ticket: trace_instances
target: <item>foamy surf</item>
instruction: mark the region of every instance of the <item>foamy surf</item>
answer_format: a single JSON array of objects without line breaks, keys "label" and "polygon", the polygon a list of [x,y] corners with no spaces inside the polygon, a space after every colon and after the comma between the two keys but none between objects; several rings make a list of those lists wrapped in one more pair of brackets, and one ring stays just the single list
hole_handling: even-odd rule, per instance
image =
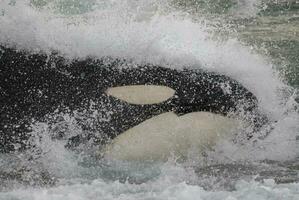
[{"label": "foamy surf", "polygon": [[185,199],[189,200],[196,199],[210,199],[214,200],[221,199],[233,200],[238,199],[252,199],[252,198],[264,200],[269,199],[278,199],[282,198],[288,200],[294,200],[298,198],[298,185],[297,183],[286,185],[277,185],[271,180],[267,180],[263,183],[240,181],[236,184],[237,189],[233,192],[225,191],[207,191],[198,186],[193,186],[183,182],[174,184],[160,183],[155,182],[150,184],[142,185],[123,184],[118,182],[106,183],[101,180],[95,180],[89,184],[78,184],[58,187],[54,188],[37,190],[38,189],[18,190],[1,195],[3,199],[23,199],[21,200],[44,199],[70,200],[77,199],[154,199]]},{"label": "foamy surf", "polygon": [[[223,141],[217,144],[215,148],[204,155],[196,155],[191,150],[188,160],[183,164],[177,164],[175,157],[169,157],[169,163],[159,163],[146,165],[113,161],[103,161],[93,160],[91,149],[79,155],[64,148],[65,141],[53,141],[48,135],[55,134],[55,130],[62,131],[71,136],[84,131],[79,127],[79,121],[85,120],[83,111],[76,111],[72,117],[65,113],[58,117],[63,119],[56,124],[38,123],[33,125],[33,133],[39,136],[35,141],[39,152],[30,152],[26,155],[6,155],[1,158],[1,168],[6,169],[4,176],[13,177],[6,185],[1,185],[0,199],[149,199],[245,199],[249,198],[268,199],[298,199],[298,183],[276,184],[274,180],[278,170],[287,171],[288,175],[281,175],[283,180],[296,181],[296,171],[298,156],[298,142],[299,118],[297,108],[295,89],[285,83],[275,70],[270,58],[265,57],[233,37],[226,41],[214,38],[216,30],[214,26],[209,26],[209,20],[202,15],[196,20],[188,13],[172,6],[171,1],[85,1],[80,6],[80,1],[52,1],[48,4],[41,1],[9,1],[5,0],[0,3],[0,44],[34,52],[45,52],[49,54],[54,51],[70,59],[100,58],[104,57],[123,58],[138,64],[148,63],[180,69],[185,66],[204,69],[227,75],[237,80],[257,96],[261,108],[271,119],[271,131],[265,139],[257,138],[246,144],[237,144],[230,141]],[[269,176],[264,176],[260,179],[255,179],[263,170],[254,170],[253,166],[248,168],[255,173],[246,174],[244,169],[237,172],[241,176],[226,178],[233,186],[226,189],[226,182],[217,180],[222,176],[213,173],[219,168],[210,169],[206,167],[220,165],[227,169],[226,164],[234,165],[250,163],[269,167]],[[260,3],[255,1],[237,1],[236,7],[227,14],[237,16],[247,9],[249,16],[255,15],[258,9],[255,5]],[[46,176],[40,179],[49,179],[47,187],[42,187],[34,177],[45,172]],[[38,156],[34,162],[27,162],[28,157]],[[272,160],[275,164],[264,164],[265,160]],[[196,167],[202,167],[196,174]],[[98,112],[91,109],[97,117]],[[72,11],[68,4],[73,5]],[[259,182],[265,177],[265,182]],[[216,179],[220,184],[214,184]],[[209,173],[204,173],[205,168]],[[7,166],[13,166],[9,170]]]}]

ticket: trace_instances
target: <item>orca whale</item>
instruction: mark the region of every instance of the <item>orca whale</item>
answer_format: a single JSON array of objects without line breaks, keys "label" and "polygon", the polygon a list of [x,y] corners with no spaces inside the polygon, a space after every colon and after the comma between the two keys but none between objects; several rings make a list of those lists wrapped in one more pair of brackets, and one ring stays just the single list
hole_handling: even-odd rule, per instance
[{"label": "orca whale", "polygon": [[[173,69],[149,64],[137,65],[124,59],[116,58],[89,58],[82,60],[69,60],[58,54],[33,53],[15,48],[0,46],[0,152],[20,151],[29,148],[28,139],[32,136],[31,127],[32,123],[45,121],[50,114],[56,112],[71,112],[80,109],[89,109],[92,104],[104,117],[109,112],[109,119],[96,121],[91,125],[82,124],[83,128],[96,130],[98,134],[79,134],[68,139],[66,148],[74,148],[80,144],[92,140],[96,144],[102,144],[109,139],[113,139],[132,128],[156,116],[171,112],[178,116],[183,116],[189,113],[198,112],[207,112],[227,116],[233,113],[254,126],[253,131],[260,129],[267,121],[267,117],[259,110],[257,99],[252,92],[230,77],[199,69]],[[247,133],[247,137],[251,138],[251,133]]]}]

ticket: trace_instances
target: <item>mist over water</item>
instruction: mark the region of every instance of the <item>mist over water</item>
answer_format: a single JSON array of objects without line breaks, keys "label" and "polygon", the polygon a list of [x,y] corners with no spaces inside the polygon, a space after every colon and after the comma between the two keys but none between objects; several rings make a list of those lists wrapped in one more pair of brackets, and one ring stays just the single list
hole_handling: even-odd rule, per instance
[{"label": "mist over water", "polygon": [[[258,46],[260,40],[278,41],[265,32],[257,38],[251,27],[262,29],[262,25],[251,23],[247,27],[246,23],[251,20],[272,19],[267,12],[275,13],[275,5],[270,2],[252,0],[248,1],[236,0],[213,1],[209,0],[198,1],[194,0],[126,0],[122,1],[108,0],[15,0],[2,0],[0,4],[0,44],[17,49],[50,54],[54,51],[69,59],[100,58],[104,57],[123,58],[135,64],[151,64],[180,69],[184,67],[204,69],[226,75],[238,81],[257,96],[261,110],[267,114],[271,122],[270,126],[271,130],[267,137],[262,139],[258,137],[261,133],[256,133],[256,138],[245,144],[223,141],[216,145],[214,149],[202,155],[194,155],[191,149],[189,158],[183,163],[177,161],[175,157],[170,157],[167,163],[130,163],[113,160],[97,160],[94,156],[97,149],[91,147],[80,153],[64,149],[65,140],[54,140],[50,137],[62,131],[69,137],[85,131],[79,127],[79,121],[106,120],[110,115],[102,116],[92,107],[87,111],[77,111],[71,114],[53,113],[51,123],[36,123],[32,125],[35,138],[31,138],[38,148],[21,154],[0,154],[0,191],[0,199],[250,199],[295,199],[299,198],[298,187],[299,119],[297,98],[298,92],[296,73],[299,73],[297,59],[279,60],[274,52],[275,46]],[[293,69],[295,76],[290,78],[282,72]],[[288,14],[297,17],[299,12],[289,9]],[[296,36],[288,41],[296,41],[297,30],[291,30]],[[278,4],[278,9],[284,9],[285,4]],[[284,68],[281,63],[288,63],[289,68]],[[87,112],[92,118],[85,118]]]}]

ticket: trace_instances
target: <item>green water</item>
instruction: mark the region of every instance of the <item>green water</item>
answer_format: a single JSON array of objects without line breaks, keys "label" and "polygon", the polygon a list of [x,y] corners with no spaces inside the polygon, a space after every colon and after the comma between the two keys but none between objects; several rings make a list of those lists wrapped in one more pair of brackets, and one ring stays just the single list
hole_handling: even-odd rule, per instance
[{"label": "green water", "polygon": [[255,46],[265,54],[271,57],[273,62],[281,73],[283,77],[285,77],[289,84],[299,89],[299,1],[298,3],[286,4],[274,4],[269,6],[266,10],[259,12],[257,16],[248,20],[244,20],[243,27],[239,26],[238,30],[241,39],[250,44]]},{"label": "green water", "polygon": [[269,57],[275,68],[280,72],[282,79],[292,86],[298,89],[299,87],[299,1],[293,0],[282,0],[246,1],[242,5],[242,1],[232,0],[190,0],[184,1],[178,0],[174,0],[176,6],[180,7],[193,14],[193,15],[204,16],[214,22],[218,28],[221,37],[227,38],[229,37],[234,38],[236,37],[244,43],[265,56]]},{"label": "green water", "polygon": [[76,15],[86,13],[91,11],[94,10],[97,4],[97,1],[95,0],[83,0],[85,1],[79,0],[30,0],[31,4],[36,7],[39,8],[49,7],[54,9],[58,13],[60,13],[66,15]]}]

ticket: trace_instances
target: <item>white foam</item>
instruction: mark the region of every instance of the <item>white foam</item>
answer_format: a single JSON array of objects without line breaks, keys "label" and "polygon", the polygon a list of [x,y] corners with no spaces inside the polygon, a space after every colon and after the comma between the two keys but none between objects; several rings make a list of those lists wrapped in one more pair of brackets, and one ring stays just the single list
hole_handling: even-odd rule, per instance
[{"label": "white foam", "polygon": [[236,191],[207,191],[200,187],[193,185],[189,185],[184,182],[172,183],[170,184],[166,181],[156,181],[152,183],[136,185],[127,183],[123,184],[117,181],[107,183],[99,179],[87,184],[64,185],[52,188],[17,190],[5,193],[0,193],[0,199],[33,200],[37,199],[50,200],[72,200],[76,199],[80,200],[87,199],[121,199],[125,200],[140,199],[159,199],[190,200],[197,199],[208,200],[206,199],[215,200],[223,199],[227,200],[248,199],[257,199],[261,200],[276,199],[293,200],[299,198],[298,188],[299,184],[298,183],[290,184],[276,185],[273,180],[268,180],[264,183],[239,181],[236,186]]},{"label": "white foam", "polygon": [[[0,26],[0,42],[11,44],[27,49],[48,51],[57,50],[68,56],[83,58],[87,56],[103,57],[108,56],[133,59],[137,62],[146,62],[163,65],[168,64],[174,67],[190,66],[199,67],[229,75],[239,81],[256,94],[263,108],[275,119],[282,114],[280,97],[278,91],[284,87],[276,76],[267,60],[253,52],[247,47],[242,46],[237,40],[229,40],[225,42],[215,41],[209,38],[212,34],[207,32],[207,27],[175,13],[164,15],[155,14],[142,20],[136,20],[135,14],[139,14],[138,9],[133,11],[131,1],[103,9],[96,10],[85,15],[66,17],[56,15],[47,10],[40,11],[29,6],[27,1],[17,1],[16,6],[7,6],[4,0],[1,4],[4,9],[4,16],[1,17]],[[140,2],[136,6],[144,4]],[[153,3],[161,1],[150,1]]]},{"label": "white foam", "polygon": [[[295,159],[298,155],[298,142],[296,138],[298,134],[299,115],[294,108],[297,104],[293,101],[293,97],[284,94],[285,89],[290,90],[277,76],[270,61],[252,50],[235,39],[220,41],[212,39],[213,29],[205,25],[205,19],[200,19],[201,23],[195,22],[187,16],[170,8],[168,0],[129,0],[117,1],[113,0],[97,1],[99,5],[94,10],[84,14],[72,16],[68,16],[58,13],[53,4],[48,7],[38,9],[29,5],[29,0],[17,0],[15,6],[7,5],[11,0],[1,0],[0,5],[0,44],[14,45],[27,50],[49,52],[56,50],[70,58],[85,58],[89,56],[100,57],[104,56],[119,57],[133,60],[138,63],[149,63],[178,68],[185,66],[198,67],[228,75],[240,82],[257,96],[260,102],[261,109],[267,113],[271,119],[277,121],[269,135],[266,139],[242,145],[224,141],[217,143],[213,152],[207,152],[206,162],[198,161],[202,165],[217,163],[264,160],[266,159],[282,161]],[[126,165],[120,164],[111,167],[109,162],[103,164],[108,165],[108,169],[101,174],[103,169],[96,164],[92,165],[64,148],[65,141],[54,141],[50,138],[52,131],[45,122],[35,126],[34,133],[38,136],[37,145],[43,153],[38,160],[51,175],[59,178],[58,185],[51,187],[18,189],[0,192],[0,199],[20,199],[24,200],[41,199],[47,200],[90,199],[169,199],[210,199],[214,200],[223,199],[229,200],[244,199],[281,199],[290,200],[299,199],[298,183],[276,185],[273,180],[269,180],[264,183],[239,180],[234,191],[228,191],[218,190],[208,191],[197,185],[191,185],[200,181],[193,172],[188,172],[185,168],[177,167],[175,162],[162,164],[161,172],[155,168],[149,173],[142,167],[138,171],[130,164]],[[112,180],[103,180],[105,176],[114,177],[121,176],[128,171],[138,178],[150,177],[150,181],[139,184],[122,183]],[[67,124],[65,132],[68,137],[83,133],[75,119],[65,114],[63,119]],[[254,14],[255,10],[254,4],[257,0],[247,1],[239,0],[241,3],[238,11],[247,10],[249,15]],[[189,165],[198,166],[191,152]],[[209,184],[214,183],[213,177],[207,177]],[[88,180],[89,175],[93,181]],[[94,113],[97,118],[99,113]]]},{"label": "white foam", "polygon": [[[289,158],[294,158],[298,147],[294,145],[284,145],[285,139],[293,141],[298,129],[298,114],[294,109],[287,106],[290,98],[283,91],[292,89],[281,81],[274,70],[270,60],[252,51],[250,47],[243,45],[236,38],[223,41],[212,39],[213,30],[204,23],[197,23],[185,14],[171,9],[167,0],[133,1],[128,0],[120,2],[110,1],[97,1],[103,3],[97,8],[90,12],[80,15],[66,16],[58,13],[50,7],[38,9],[30,6],[29,0],[17,1],[14,6],[8,5],[9,0],[2,0],[0,6],[3,16],[0,16],[0,44],[15,45],[19,48],[48,52],[56,50],[70,58],[85,58],[89,56],[98,58],[105,56],[118,57],[130,59],[137,63],[149,63],[178,68],[185,66],[196,68],[201,68],[227,75],[237,80],[250,90],[257,96],[262,110],[273,120],[279,121],[274,126],[272,133],[267,142],[260,141],[259,147],[269,147],[261,151],[254,147],[244,147],[232,146],[237,151],[242,148],[244,152],[257,151],[259,155],[269,156],[274,159]],[[227,147],[221,150],[230,154],[231,149]],[[255,159],[254,155],[245,158]],[[243,156],[235,156],[235,160]],[[201,22],[205,22],[205,19],[200,19]]]}]

